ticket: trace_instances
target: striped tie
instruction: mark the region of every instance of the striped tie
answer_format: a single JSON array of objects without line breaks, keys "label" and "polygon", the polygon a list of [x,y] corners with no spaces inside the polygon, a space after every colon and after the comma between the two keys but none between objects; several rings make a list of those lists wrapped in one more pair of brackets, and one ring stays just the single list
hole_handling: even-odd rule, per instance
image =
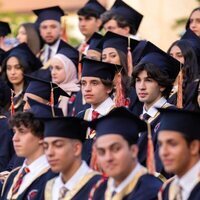
[{"label": "striped tie", "polygon": [[26,174],[30,172],[30,170],[26,167],[24,167],[18,177],[18,179],[12,189],[12,195],[15,195],[18,191],[22,183],[23,179]]}]

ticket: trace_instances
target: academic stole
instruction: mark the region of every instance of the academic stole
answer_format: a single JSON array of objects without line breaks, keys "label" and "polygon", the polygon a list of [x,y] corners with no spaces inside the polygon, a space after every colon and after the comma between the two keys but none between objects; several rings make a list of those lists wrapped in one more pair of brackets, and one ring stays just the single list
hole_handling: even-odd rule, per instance
[{"label": "academic stole", "polygon": [[14,186],[16,182],[17,181],[20,174],[19,172],[15,177],[8,193],[7,198],[7,199],[11,199],[13,200],[17,199],[19,195],[23,193],[35,180],[45,173],[50,169],[50,167],[46,167],[48,168],[43,169],[39,174],[32,179],[27,182],[26,186],[23,191],[19,192],[21,193],[17,192],[16,194],[12,195],[12,189]]},{"label": "academic stole", "polygon": [[142,168],[138,173],[136,173],[134,177],[128,185],[119,193],[116,193],[112,198],[112,194],[110,189],[109,186],[110,181],[108,180],[106,192],[105,190],[105,200],[122,200],[122,199],[133,191],[141,176],[144,176],[142,175],[147,174],[147,169],[143,167]]},{"label": "academic stole", "polygon": [[[93,171],[91,172],[90,172],[83,177],[76,185],[72,190],[68,191],[65,197],[64,196],[64,200],[71,200],[82,188],[90,179],[97,175],[99,175],[99,173]],[[45,190],[45,200],[52,200],[52,192],[53,186],[55,182],[56,178],[52,178],[54,179],[49,180],[46,185]]]}]

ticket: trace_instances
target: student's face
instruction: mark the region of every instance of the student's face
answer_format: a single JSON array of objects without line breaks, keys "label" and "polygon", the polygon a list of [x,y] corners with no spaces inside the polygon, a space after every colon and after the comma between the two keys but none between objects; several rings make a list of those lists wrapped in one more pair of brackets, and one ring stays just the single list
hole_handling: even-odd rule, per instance
[{"label": "student's face", "polygon": [[81,87],[83,96],[86,102],[86,103],[91,104],[94,108],[98,107],[101,103],[109,97],[109,93],[111,92],[111,89],[106,87],[99,78],[93,77],[82,77],[81,80]]},{"label": "student's face", "polygon": [[196,10],[198,11],[193,12],[190,18],[190,22],[189,27],[196,35],[200,37],[200,10]]},{"label": "student's face", "polygon": [[98,32],[99,30],[100,25],[101,27],[101,20],[99,19],[94,18],[96,17],[89,17],[81,16],[80,14],[79,19],[79,28],[81,33],[88,39],[91,37],[94,32]]},{"label": "student's face", "polygon": [[108,22],[103,25],[105,26],[103,26],[106,32],[109,31],[125,36],[128,36],[129,35],[129,31],[130,31],[129,27],[125,27],[123,28],[119,27],[116,20],[112,19],[108,21]]},{"label": "student's face", "polygon": [[103,48],[102,55],[102,61],[105,62],[106,62],[119,65],[121,64],[119,55],[115,48],[105,48],[104,50]]},{"label": "student's face", "polygon": [[61,26],[59,22],[55,20],[43,20],[45,21],[41,22],[40,27],[40,34],[45,43],[50,44],[48,45],[52,45],[60,38],[62,30],[61,31]]},{"label": "student's face", "polygon": [[165,89],[158,85],[158,84],[155,80],[149,77],[148,76],[146,71],[144,70],[139,73],[137,79],[136,77],[135,86],[137,95],[139,99],[139,101],[143,102],[145,106],[147,109],[151,107],[155,102],[161,98],[162,94],[161,92]]},{"label": "student's face", "polygon": [[28,128],[23,125],[19,126],[21,127],[14,127],[13,129],[14,135],[12,141],[13,139],[13,143],[15,151],[17,155],[17,156],[22,157],[28,158],[32,160],[36,159],[39,147],[40,148],[43,140],[38,137],[34,136],[30,128]]},{"label": "student's face", "polygon": [[69,174],[73,172],[74,173],[73,168],[74,170],[74,164],[76,160],[80,158],[81,153],[82,145],[79,141],[65,138],[59,137],[45,137],[44,140],[44,147],[45,153],[47,157],[49,163],[51,167],[52,171],[56,172],[60,172]]},{"label": "student's face", "polygon": [[27,43],[27,37],[26,28],[25,30],[24,26],[20,26],[19,31],[18,29],[17,39],[19,42],[20,43]]},{"label": "student's face", "polygon": [[136,164],[138,149],[136,145],[129,146],[127,142],[122,136],[115,134],[110,133],[112,134],[102,136],[98,138],[97,138],[96,142],[97,156],[97,160],[100,165],[105,173],[110,177],[114,178],[116,182],[120,183],[122,181],[127,177]]},{"label": "student's face", "polygon": [[176,45],[172,47],[170,51],[170,55],[181,63],[184,64],[185,61],[181,50],[178,46],[177,47]]},{"label": "student's face", "polygon": [[51,68],[50,66],[52,81],[53,82],[57,84],[59,84],[63,83],[66,77],[66,73],[64,68],[64,64],[58,59],[55,58],[51,59],[50,64]]},{"label": "student's face", "polygon": [[11,84],[15,85],[19,85],[23,83],[24,79],[23,71],[21,65],[20,67],[19,60],[15,57],[11,57],[7,60],[6,67],[6,74],[8,79]]},{"label": "student's face", "polygon": [[199,142],[197,141],[194,142],[193,145],[188,145],[186,141],[181,134],[181,133],[175,131],[161,130],[158,135],[159,151],[159,155],[166,171],[169,173],[172,173],[181,176],[187,172],[191,167],[191,162],[193,156],[194,158],[194,154],[198,159],[199,155]]},{"label": "student's face", "polygon": [[28,97],[40,103],[42,103],[48,105],[49,105],[49,102],[46,100],[34,94],[30,93],[25,93],[23,98],[24,104],[23,110],[24,112],[30,110],[31,108],[28,102]]}]

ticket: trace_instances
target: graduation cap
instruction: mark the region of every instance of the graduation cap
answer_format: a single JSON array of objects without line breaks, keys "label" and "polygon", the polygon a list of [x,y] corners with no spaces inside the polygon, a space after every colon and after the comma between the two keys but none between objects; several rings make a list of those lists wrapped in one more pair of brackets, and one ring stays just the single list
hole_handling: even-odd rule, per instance
[{"label": "graduation cap", "polygon": [[23,65],[23,67],[27,67],[24,69],[25,73],[29,73],[37,70],[41,68],[42,67],[42,63],[41,62],[33,53],[27,45],[26,43],[22,43],[18,45],[5,53],[4,58],[5,56],[4,65],[8,58],[12,57],[16,57],[20,60]]},{"label": "graduation cap", "polygon": [[198,129],[200,122],[200,113],[198,112],[193,112],[181,109],[173,109],[167,108],[169,109],[163,109],[159,108],[158,110],[160,111],[161,115],[161,121],[159,129],[159,131],[166,130],[176,131],[179,132],[184,135],[188,137],[187,138],[200,140],[200,136],[199,127]]},{"label": "graduation cap", "polygon": [[116,72],[122,68],[121,66],[113,64],[100,61],[90,59],[86,58],[83,58],[81,62],[82,62],[82,77],[96,77],[101,79],[113,81],[114,77]]},{"label": "graduation cap", "polygon": [[102,51],[102,49],[98,47],[98,45],[103,37],[102,35],[96,32],[94,33],[93,34],[87,42],[88,45],[89,43],[89,47],[88,50],[94,50],[100,52]]},{"label": "graduation cap", "polygon": [[5,36],[11,33],[11,29],[10,28],[9,23],[1,21],[0,22],[0,36]]},{"label": "graduation cap", "polygon": [[129,37],[124,36],[108,31],[102,39],[99,44],[98,47],[102,49],[102,50],[106,48],[114,48],[119,50],[127,54],[128,50],[128,48],[129,46],[132,52],[138,44],[140,42]]},{"label": "graduation cap", "polygon": [[25,92],[26,93],[30,93],[38,96],[48,101],[53,105],[57,104],[60,96],[65,96],[70,97],[65,91],[60,88],[57,84],[43,80],[27,75],[24,75],[25,79],[29,82],[28,86]]},{"label": "graduation cap", "polygon": [[82,15],[80,14],[79,13],[80,10],[92,11],[98,15],[100,18],[100,15],[106,11],[106,9],[96,0],[90,0],[78,11],[78,15]]},{"label": "graduation cap", "polygon": [[141,21],[143,17],[144,16],[137,11],[131,7],[121,0],[116,0],[112,7],[110,11],[113,13],[123,17],[134,29],[137,33],[137,31],[140,25]]},{"label": "graduation cap", "polygon": [[[136,60],[137,64],[144,64],[149,63],[154,64],[158,69],[164,73],[167,73],[171,79],[176,79],[182,65],[182,64],[171,56],[166,53],[156,46],[150,42],[148,41],[143,41],[141,47],[139,42],[138,46],[135,49],[133,53],[133,60]],[[137,55],[134,54],[134,52],[137,52],[138,48],[140,53],[137,53]]]},{"label": "graduation cap", "polygon": [[77,68],[79,61],[79,51],[70,45],[66,43],[65,47],[64,47],[60,49],[59,49],[57,53],[63,54],[64,55],[70,59],[74,64]]},{"label": "graduation cap", "polygon": [[49,7],[40,9],[36,9],[32,11],[38,16],[37,23],[38,24],[40,24],[42,21],[47,20],[55,20],[59,22],[61,21],[61,17],[65,15],[64,11],[58,6],[52,6],[54,7]]},{"label": "graduation cap", "polygon": [[96,130],[96,136],[97,138],[105,135],[114,134],[120,135],[126,139],[127,141],[131,141],[133,143],[137,143],[139,133],[147,130],[147,124],[129,111],[129,110],[124,107],[117,107],[119,108],[115,108],[108,113],[107,115],[92,121],[88,122],[88,126]]},{"label": "graduation cap", "polygon": [[83,142],[85,140],[86,136],[86,132],[87,128],[84,124],[83,122],[84,120],[80,118],[72,117],[58,117],[56,118],[45,118],[44,120],[45,128],[44,133],[44,137],[60,137],[73,139],[77,139]]},{"label": "graduation cap", "polygon": [[43,118],[54,117],[58,116],[62,117],[64,116],[61,108],[56,107],[47,105],[39,102],[35,100],[28,97],[28,102],[31,108],[30,111],[35,115],[33,116]]}]

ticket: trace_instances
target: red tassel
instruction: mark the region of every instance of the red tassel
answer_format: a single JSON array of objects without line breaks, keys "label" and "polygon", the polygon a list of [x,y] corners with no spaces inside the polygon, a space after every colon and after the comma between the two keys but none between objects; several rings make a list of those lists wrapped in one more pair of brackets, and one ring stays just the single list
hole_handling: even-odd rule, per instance
[{"label": "red tassel", "polygon": [[182,88],[183,82],[183,76],[182,69],[179,73],[178,78],[178,84],[177,99],[177,108],[183,108],[183,92]]},{"label": "red tassel", "polygon": [[126,101],[124,91],[122,87],[121,78],[121,74],[122,73],[118,72],[117,77],[116,86],[115,84],[116,89],[115,96],[115,106],[118,107],[125,106]]},{"label": "red tassel", "polygon": [[11,116],[13,116],[15,112],[14,103],[14,92],[11,88],[11,110],[10,108],[11,112]]},{"label": "red tassel", "polygon": [[148,122],[147,124],[148,128],[148,137],[147,152],[147,159],[146,164],[148,171],[148,173],[154,175],[156,171],[155,168],[155,163],[154,152],[154,148],[152,140],[151,130],[151,126]]},{"label": "red tassel", "polygon": [[79,62],[78,67],[78,80],[80,81],[81,80],[82,72],[82,64],[83,63]]},{"label": "red tassel", "polygon": [[128,76],[132,77],[131,76],[133,71],[133,63],[131,50],[130,43],[130,37],[128,37],[128,47],[127,58],[128,72]]}]

